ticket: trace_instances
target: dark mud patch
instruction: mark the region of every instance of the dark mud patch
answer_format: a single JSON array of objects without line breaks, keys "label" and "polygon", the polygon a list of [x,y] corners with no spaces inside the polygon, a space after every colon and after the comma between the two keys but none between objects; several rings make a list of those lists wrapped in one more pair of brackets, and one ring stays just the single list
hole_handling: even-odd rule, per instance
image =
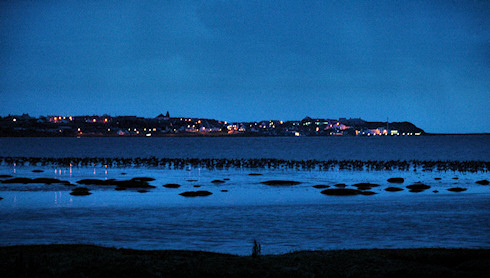
[{"label": "dark mud patch", "polygon": [[356,183],[358,184],[354,184],[353,186],[360,190],[369,190],[373,188],[371,187],[377,187],[381,185],[369,183]]},{"label": "dark mud patch", "polygon": [[467,190],[466,188],[456,187],[447,189],[448,191],[453,192],[462,192]]},{"label": "dark mud patch", "polygon": [[409,191],[411,192],[419,192],[430,188],[431,187],[427,185],[422,183],[414,183],[414,184],[405,187],[411,190]]},{"label": "dark mud patch", "polygon": [[396,192],[405,190],[403,188],[393,187],[387,187],[389,188],[385,188],[384,190],[390,192]]},{"label": "dark mud patch", "polygon": [[223,180],[214,180],[212,181],[211,182],[211,183],[216,184],[221,184],[226,182]]},{"label": "dark mud patch", "polygon": [[212,193],[208,191],[189,191],[178,194],[184,197],[203,197],[207,196],[212,195]]},{"label": "dark mud patch", "polygon": [[86,188],[84,187],[79,187],[74,189],[73,190],[70,194],[70,195],[77,196],[85,196],[93,194]]},{"label": "dark mud patch", "polygon": [[297,185],[301,184],[301,182],[288,180],[268,180],[270,181],[265,181],[260,183],[263,184],[271,186],[290,186]]},{"label": "dark mud patch", "polygon": [[139,178],[135,178],[137,179],[125,180],[120,180],[110,179],[106,180],[92,179],[85,179],[78,181],[77,180],[77,184],[86,185],[110,186],[114,186],[128,188],[154,188],[156,187],[151,185],[146,181],[142,180]]},{"label": "dark mud patch", "polygon": [[170,188],[172,189],[181,187],[181,185],[177,184],[163,184],[165,185],[161,185],[166,188]]},{"label": "dark mud patch", "polygon": [[1,181],[1,183],[8,184],[13,184],[17,183],[22,184],[28,184],[32,182],[32,179],[28,178],[24,178],[20,177],[22,178],[14,178],[6,180]]},{"label": "dark mud patch", "polygon": [[402,183],[404,182],[404,178],[399,177],[395,177],[393,178],[389,178],[387,181],[390,183]]},{"label": "dark mud patch", "polygon": [[354,189],[336,188],[334,189],[328,189],[321,191],[322,194],[330,196],[353,196],[362,194],[362,191],[360,190]]}]

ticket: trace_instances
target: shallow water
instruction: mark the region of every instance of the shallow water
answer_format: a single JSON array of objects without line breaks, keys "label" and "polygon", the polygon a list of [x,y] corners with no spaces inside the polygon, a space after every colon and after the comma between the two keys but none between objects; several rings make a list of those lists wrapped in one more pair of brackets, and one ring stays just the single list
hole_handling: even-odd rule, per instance
[{"label": "shallow water", "polygon": [[[149,183],[158,187],[147,193],[139,193],[133,190],[115,191],[113,186],[88,186],[93,195],[80,197],[69,195],[71,188],[60,185],[42,185],[0,184],[0,218],[3,223],[0,227],[1,245],[52,243],[85,243],[139,249],[175,249],[202,250],[245,255],[251,253],[253,239],[261,242],[263,254],[280,253],[298,250],[311,249],[448,247],[490,248],[490,187],[478,185],[475,181],[489,178],[486,172],[472,173],[425,171],[350,171],[346,170],[312,171],[257,169],[244,169],[214,170],[195,168],[180,170],[138,167],[132,168],[78,167],[68,168],[24,166],[20,167],[0,166],[0,174],[10,174],[17,177],[51,177],[75,182],[83,178],[122,179],[144,176],[156,178]],[[359,182],[370,182],[382,185],[372,189],[377,195],[344,197],[322,195],[313,185],[344,183],[351,185]],[[400,192],[385,192],[384,188],[394,186],[402,188],[417,181],[430,185],[431,189],[418,193],[411,193],[406,189]],[[274,179],[300,180],[300,185],[281,187],[264,185],[259,182]],[[192,190],[207,190],[214,194],[208,197],[186,198],[177,194]],[[397,176],[405,177],[405,181],[402,185],[390,184],[385,180]],[[177,183],[183,185],[177,189],[162,188],[165,183]],[[448,192],[448,188],[459,186],[468,190],[460,193]],[[220,185],[211,184],[212,179],[231,179]],[[44,173],[33,173],[32,169],[43,169]],[[251,172],[263,174],[259,176],[248,176]]]}]

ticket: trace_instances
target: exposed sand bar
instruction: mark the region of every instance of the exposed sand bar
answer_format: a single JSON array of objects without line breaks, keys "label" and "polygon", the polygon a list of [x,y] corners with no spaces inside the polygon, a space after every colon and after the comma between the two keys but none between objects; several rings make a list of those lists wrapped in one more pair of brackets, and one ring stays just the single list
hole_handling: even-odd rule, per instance
[{"label": "exposed sand bar", "polygon": [[490,272],[490,249],[376,249],[320,251],[305,251],[276,255],[253,257],[195,251],[174,251],[170,250],[148,251],[110,248],[86,245],[38,245],[34,246],[20,246],[0,247],[0,269],[2,269],[2,277],[487,277]]}]

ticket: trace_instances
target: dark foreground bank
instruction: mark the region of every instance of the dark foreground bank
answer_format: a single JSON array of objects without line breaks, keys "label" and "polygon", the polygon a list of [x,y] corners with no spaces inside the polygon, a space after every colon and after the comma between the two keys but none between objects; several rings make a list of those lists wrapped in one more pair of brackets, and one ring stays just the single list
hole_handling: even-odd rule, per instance
[{"label": "dark foreground bank", "polygon": [[282,255],[271,255],[255,257],[192,251],[145,251],[109,248],[85,245],[40,245],[36,246],[22,246],[0,247],[0,269],[2,269],[2,277],[487,277],[490,272],[490,249],[385,249],[363,250],[313,251],[294,252]]}]

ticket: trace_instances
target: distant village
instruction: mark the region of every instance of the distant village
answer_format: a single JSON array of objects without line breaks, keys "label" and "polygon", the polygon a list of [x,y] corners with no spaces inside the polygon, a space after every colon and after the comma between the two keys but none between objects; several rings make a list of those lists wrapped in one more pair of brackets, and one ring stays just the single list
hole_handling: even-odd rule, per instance
[{"label": "distant village", "polygon": [[19,115],[9,115],[5,117],[0,117],[0,136],[4,137],[39,136],[56,136],[77,137],[88,136],[122,136],[150,137],[169,136],[416,136],[423,135],[424,131],[409,122],[370,122],[357,118],[323,119],[306,117],[302,120],[292,121],[269,120],[249,122],[229,122],[212,119],[181,117],[172,117],[168,113],[159,115],[154,118],[148,118],[133,116],[112,116],[108,115],[78,116],[54,115],[37,117],[32,117],[27,114]]}]

